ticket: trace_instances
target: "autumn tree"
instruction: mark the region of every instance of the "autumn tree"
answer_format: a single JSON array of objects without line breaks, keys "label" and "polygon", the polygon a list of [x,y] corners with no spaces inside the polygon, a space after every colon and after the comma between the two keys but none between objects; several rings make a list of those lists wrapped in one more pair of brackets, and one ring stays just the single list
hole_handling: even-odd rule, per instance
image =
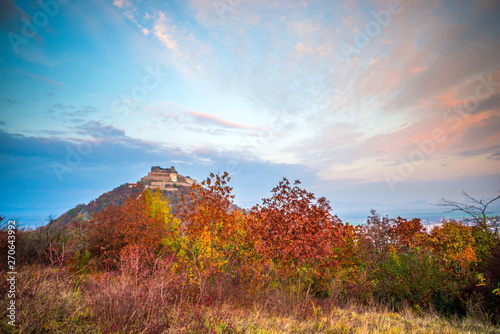
[{"label": "autumn tree", "polygon": [[164,199],[158,191],[153,195],[149,190],[147,190],[139,196],[128,198],[122,206],[109,206],[95,214],[94,219],[90,221],[86,224],[86,237],[89,244],[89,249],[94,256],[102,257],[103,256],[116,258],[123,251],[130,247],[138,247],[145,251],[150,252],[158,250],[161,246],[162,240],[168,235],[168,231],[171,229],[173,216],[170,213],[168,201]]},{"label": "autumn tree", "polygon": [[381,216],[375,210],[371,210],[371,216],[368,216],[366,225],[363,226],[362,231],[362,241],[361,239],[362,247],[364,252],[368,252],[376,254],[381,254],[386,252],[391,243],[392,234],[392,224],[390,219],[386,216]]},{"label": "autumn tree", "polygon": [[335,258],[341,267],[350,267],[355,266],[359,264],[359,237],[361,229],[360,227],[351,225],[348,223],[343,224],[337,224],[337,237],[339,241],[334,248],[335,254]]},{"label": "autumn tree", "polygon": [[398,250],[406,250],[412,247],[420,244],[422,239],[425,236],[426,228],[421,224],[421,220],[417,218],[410,220],[398,216],[396,219],[391,219],[386,216],[382,217],[375,210],[371,210],[371,215],[367,219],[367,224],[362,227],[362,241],[365,251],[369,251],[375,254],[385,254],[391,247]]},{"label": "autumn tree", "polygon": [[330,214],[331,208],[326,198],[322,197],[316,200],[314,194],[300,188],[298,179],[293,186],[285,177],[272,191],[272,198],[264,199],[262,205],[255,205],[249,213],[254,217],[254,235],[257,240],[257,248],[264,256],[282,263],[295,264],[321,262],[332,258],[334,248],[339,242],[336,228],[341,222],[339,218]]},{"label": "autumn tree", "polygon": [[231,212],[233,205],[232,200],[235,196],[231,194],[232,188],[227,184],[231,179],[226,171],[222,176],[211,173],[210,177],[198,184],[196,183],[191,186],[189,197],[181,196],[181,204],[179,213],[179,217],[182,222],[184,235],[188,237],[192,243],[201,242],[201,251],[213,261],[218,248],[223,247],[234,231],[234,216]]},{"label": "autumn tree", "polygon": [[486,265],[492,261],[492,253],[495,248],[500,247],[500,216],[494,215],[491,209],[491,205],[500,198],[500,195],[489,198],[482,197],[478,198],[473,197],[464,191],[463,194],[464,200],[461,202],[443,199],[436,205],[450,208],[449,212],[460,212],[466,215],[463,219],[464,223],[469,223],[472,227],[472,234],[475,240],[475,255],[479,264]]},{"label": "autumn tree", "polygon": [[425,237],[426,229],[421,223],[421,221],[418,217],[411,220],[399,217],[391,221],[392,225],[390,229],[391,237],[391,244],[400,249],[408,249],[418,245],[422,240]]},{"label": "autumn tree", "polygon": [[158,187],[153,194],[149,189],[144,191],[143,195],[146,203],[148,214],[158,225],[160,231],[162,231],[161,237],[162,235],[161,243],[170,251],[177,252],[179,247],[181,228],[180,222],[173,214],[169,201],[164,197]]},{"label": "autumn tree", "polygon": [[444,222],[441,226],[436,226],[431,230],[428,241],[429,245],[433,252],[439,255],[443,261],[444,266],[450,270],[460,273],[467,269],[472,262],[476,261],[476,256],[474,250],[475,244],[475,240],[472,234],[472,228],[459,222],[452,220]]}]

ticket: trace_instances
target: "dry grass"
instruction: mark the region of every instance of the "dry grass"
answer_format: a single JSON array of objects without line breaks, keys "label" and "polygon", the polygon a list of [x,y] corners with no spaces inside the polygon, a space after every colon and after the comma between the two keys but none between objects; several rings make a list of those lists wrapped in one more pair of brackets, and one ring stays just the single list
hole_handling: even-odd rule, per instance
[{"label": "dry grass", "polygon": [[236,327],[247,333],[365,333],[479,333],[498,333],[499,329],[470,320],[462,321],[450,321],[428,314],[417,316],[409,312],[398,313],[373,310],[361,310],[355,306],[344,309],[337,309],[328,314],[304,319],[282,316],[270,316],[257,310],[249,313],[236,323]]},{"label": "dry grass", "polygon": [[[3,321],[2,332],[31,333],[479,333],[499,333],[499,328],[473,318],[457,319],[446,319],[429,312],[417,315],[409,309],[396,313],[379,306],[368,307],[350,303],[341,307],[333,301],[317,300],[305,294],[296,296],[291,300],[284,290],[276,289],[265,291],[251,300],[245,300],[247,294],[243,285],[220,290],[220,284],[230,285],[230,281],[216,280],[205,282],[205,289],[202,294],[199,287],[188,284],[187,273],[177,270],[169,259],[154,262],[146,268],[137,256],[131,256],[121,262],[117,271],[99,271],[74,274],[63,268],[27,266],[18,272],[17,326],[13,329]],[[6,310],[7,297],[2,295],[1,309]],[[2,319],[6,319],[6,313],[2,310]]]}]

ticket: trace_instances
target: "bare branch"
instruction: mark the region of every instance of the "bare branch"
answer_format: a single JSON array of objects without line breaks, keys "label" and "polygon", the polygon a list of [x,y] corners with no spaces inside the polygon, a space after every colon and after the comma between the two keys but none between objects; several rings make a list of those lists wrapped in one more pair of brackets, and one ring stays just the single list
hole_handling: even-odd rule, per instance
[{"label": "bare branch", "polygon": [[465,198],[465,202],[459,202],[443,199],[435,205],[437,206],[450,207],[448,213],[457,211],[462,212],[469,216],[472,221],[478,226],[485,229],[492,228],[497,232],[498,226],[498,219],[495,217],[491,217],[487,216],[493,211],[488,211],[488,206],[500,198],[500,194],[492,198],[486,198],[482,197],[478,199],[471,196],[463,190],[462,194]]}]

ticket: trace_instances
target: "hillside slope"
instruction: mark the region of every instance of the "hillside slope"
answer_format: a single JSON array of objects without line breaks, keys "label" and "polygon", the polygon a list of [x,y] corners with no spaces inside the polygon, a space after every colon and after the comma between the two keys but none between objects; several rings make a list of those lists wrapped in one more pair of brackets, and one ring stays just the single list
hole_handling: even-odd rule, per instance
[{"label": "hillside slope", "polygon": [[[57,226],[68,226],[73,220],[86,220],[91,219],[93,215],[106,207],[110,205],[115,206],[124,204],[125,200],[130,197],[139,195],[145,188],[141,183],[133,184],[126,183],[110,191],[103,194],[96,199],[87,204],[80,204],[69,210],[56,219],[55,224]],[[160,190],[164,197],[168,199],[173,210],[173,213],[176,213],[180,204],[181,199],[181,195],[189,195],[190,187],[184,186],[176,186],[177,191]]]}]

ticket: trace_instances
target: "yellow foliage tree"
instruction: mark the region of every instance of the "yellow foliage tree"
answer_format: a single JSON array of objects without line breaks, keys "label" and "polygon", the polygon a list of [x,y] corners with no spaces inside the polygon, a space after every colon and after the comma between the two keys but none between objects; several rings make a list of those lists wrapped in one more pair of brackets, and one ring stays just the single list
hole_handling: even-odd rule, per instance
[{"label": "yellow foliage tree", "polygon": [[444,263],[447,268],[456,272],[462,272],[468,268],[472,263],[476,261],[476,256],[474,250],[475,240],[472,234],[472,228],[454,220],[450,220],[443,223],[442,226],[437,226],[433,228],[428,239],[430,248],[436,253],[440,255],[444,261]]}]

